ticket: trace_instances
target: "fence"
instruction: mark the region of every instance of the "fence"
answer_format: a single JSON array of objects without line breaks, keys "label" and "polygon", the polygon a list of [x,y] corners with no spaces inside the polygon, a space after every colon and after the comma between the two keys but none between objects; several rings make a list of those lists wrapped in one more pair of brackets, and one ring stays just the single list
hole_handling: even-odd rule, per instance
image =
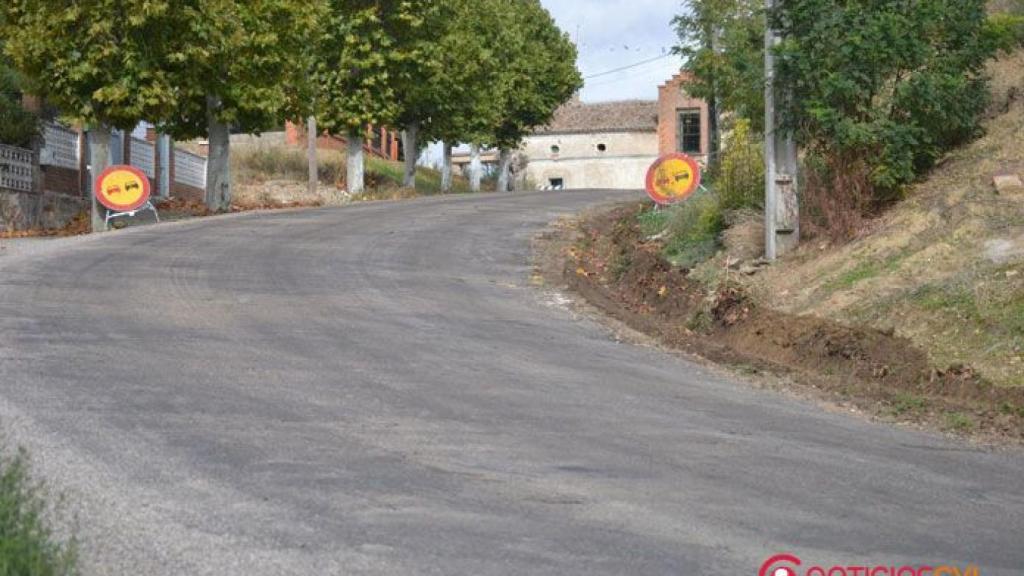
[{"label": "fence", "polygon": [[0,144],[0,189],[15,192],[33,192],[35,188],[34,174],[35,170],[35,153],[31,150]]},{"label": "fence", "polygon": [[180,184],[199,189],[205,189],[206,185],[206,171],[207,159],[203,157],[181,150],[176,149],[174,152],[173,164],[174,162],[174,182]]},{"label": "fence", "polygon": [[81,149],[80,142],[80,134],[73,129],[54,123],[45,123],[43,129],[43,145],[40,151],[40,165],[51,166],[72,170],[79,170],[81,162],[80,153]]},{"label": "fence", "polygon": [[156,161],[156,148],[154,144],[142,139],[131,138],[130,145],[129,161],[131,165],[139,169],[151,179],[157,178]]}]

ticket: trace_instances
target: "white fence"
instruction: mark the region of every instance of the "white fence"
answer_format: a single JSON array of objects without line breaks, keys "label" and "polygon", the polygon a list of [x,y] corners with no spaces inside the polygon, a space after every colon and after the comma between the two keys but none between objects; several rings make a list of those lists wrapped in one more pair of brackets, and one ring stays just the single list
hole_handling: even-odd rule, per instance
[{"label": "white fence", "polygon": [[130,146],[130,164],[139,169],[150,178],[156,179],[156,157],[155,159],[156,148],[154,144],[142,139],[132,138]]},{"label": "white fence", "polygon": [[17,192],[34,192],[34,154],[32,150],[24,149],[0,144],[0,189]]},{"label": "white fence", "polygon": [[44,143],[40,153],[40,164],[64,168],[78,171],[80,164],[80,134],[73,129],[54,123],[45,123],[43,133]]},{"label": "white fence", "polygon": [[203,157],[181,150],[174,150],[174,179],[177,183],[201,189],[205,189],[206,185],[206,179],[207,159]]}]

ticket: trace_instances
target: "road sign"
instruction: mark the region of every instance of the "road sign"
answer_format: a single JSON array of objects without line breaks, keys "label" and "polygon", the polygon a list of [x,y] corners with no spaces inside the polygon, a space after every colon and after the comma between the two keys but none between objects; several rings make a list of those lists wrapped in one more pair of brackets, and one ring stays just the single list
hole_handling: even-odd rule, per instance
[{"label": "road sign", "polygon": [[652,165],[647,174],[646,189],[649,196],[659,205],[671,205],[685,200],[699,188],[701,180],[701,168],[695,160],[684,154],[669,154],[659,159]]},{"label": "road sign", "polygon": [[133,212],[148,204],[151,192],[149,179],[142,171],[134,167],[125,165],[115,165],[106,169],[96,178],[95,189],[97,201],[109,210],[115,212]]}]

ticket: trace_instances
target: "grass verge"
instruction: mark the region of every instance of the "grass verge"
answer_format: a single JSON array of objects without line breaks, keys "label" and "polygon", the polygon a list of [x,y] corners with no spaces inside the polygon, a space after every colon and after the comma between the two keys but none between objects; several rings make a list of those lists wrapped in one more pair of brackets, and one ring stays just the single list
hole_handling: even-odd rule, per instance
[{"label": "grass verge", "polygon": [[76,574],[76,552],[74,540],[66,543],[59,541],[49,527],[46,519],[52,509],[47,502],[41,485],[31,480],[27,452],[20,450],[10,458],[0,453],[0,576],[62,576]]}]

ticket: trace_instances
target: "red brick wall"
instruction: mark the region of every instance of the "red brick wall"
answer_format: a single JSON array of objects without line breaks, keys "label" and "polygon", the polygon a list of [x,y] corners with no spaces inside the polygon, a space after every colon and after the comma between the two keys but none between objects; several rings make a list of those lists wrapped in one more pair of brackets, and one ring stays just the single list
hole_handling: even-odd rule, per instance
[{"label": "red brick wall", "polygon": [[[384,128],[376,129],[372,128],[367,130],[364,147],[369,153],[396,161],[400,159],[398,141],[400,137],[398,133]],[[287,122],[285,129],[285,138],[286,144],[305,148],[307,144],[307,134],[304,126]],[[318,149],[341,150],[346,149],[346,141],[342,138],[325,134],[318,138]],[[374,149],[370,144],[379,135],[381,143],[380,149]]]},{"label": "red brick wall", "polygon": [[710,120],[707,103],[703,100],[691,97],[685,92],[685,84],[692,77],[687,73],[682,71],[665,84],[659,87],[659,125],[658,129],[659,151],[662,155],[678,151],[678,110],[689,108],[697,108],[701,110],[701,154],[706,155],[710,149]]},{"label": "red brick wall", "polygon": [[44,166],[41,168],[43,181],[43,190],[53,192],[74,196],[82,196],[81,179],[78,171],[69,169],[51,166]]}]

